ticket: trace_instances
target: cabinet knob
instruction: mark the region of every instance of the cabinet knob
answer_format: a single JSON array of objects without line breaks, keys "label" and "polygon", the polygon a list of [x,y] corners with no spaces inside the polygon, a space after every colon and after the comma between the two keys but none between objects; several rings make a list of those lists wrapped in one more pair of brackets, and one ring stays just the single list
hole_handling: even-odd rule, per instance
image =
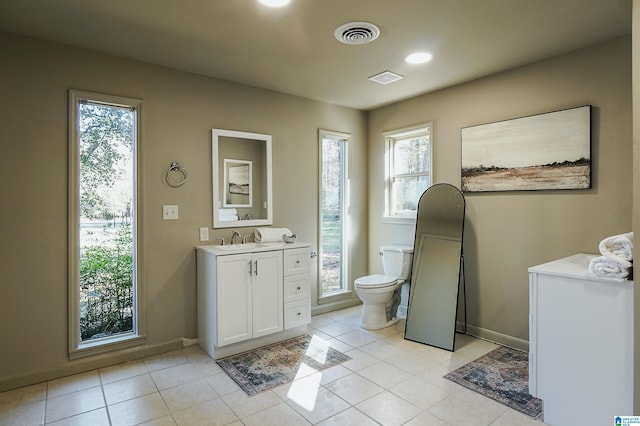
[{"label": "cabinet knob", "polygon": [[300,260],[296,260],[296,264],[300,264]]},{"label": "cabinet knob", "polygon": [[301,287],[299,286],[298,285],[297,290],[301,290]]}]

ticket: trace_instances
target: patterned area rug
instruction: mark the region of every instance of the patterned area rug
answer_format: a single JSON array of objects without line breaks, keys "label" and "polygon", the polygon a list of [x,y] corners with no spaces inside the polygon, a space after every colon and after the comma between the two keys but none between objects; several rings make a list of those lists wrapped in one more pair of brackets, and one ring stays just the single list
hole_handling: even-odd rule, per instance
[{"label": "patterned area rug", "polygon": [[218,360],[217,364],[250,396],[292,381],[301,367],[310,368],[320,371],[339,364],[352,358],[332,348],[321,338],[306,335]]},{"label": "patterned area rug", "polygon": [[542,412],[542,401],[528,394],[528,353],[504,347],[500,347],[481,357],[444,376],[446,378],[503,404],[535,419],[539,417]]}]

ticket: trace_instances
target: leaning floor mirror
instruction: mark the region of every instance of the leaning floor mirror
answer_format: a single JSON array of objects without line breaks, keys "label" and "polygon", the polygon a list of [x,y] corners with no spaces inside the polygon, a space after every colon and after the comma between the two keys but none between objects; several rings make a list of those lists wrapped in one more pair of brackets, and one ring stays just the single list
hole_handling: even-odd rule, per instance
[{"label": "leaning floor mirror", "polygon": [[447,184],[436,184],[427,189],[420,198],[418,205],[412,271],[405,331],[405,339],[410,340],[453,351],[454,349],[459,287],[463,279],[463,255],[462,250],[465,213],[465,200],[463,195],[455,186]]}]

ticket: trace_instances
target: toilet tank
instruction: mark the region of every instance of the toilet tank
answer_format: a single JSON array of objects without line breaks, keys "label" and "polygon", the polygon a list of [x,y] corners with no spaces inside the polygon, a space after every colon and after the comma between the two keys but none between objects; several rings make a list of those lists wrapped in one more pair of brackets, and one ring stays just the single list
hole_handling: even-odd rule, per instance
[{"label": "toilet tank", "polygon": [[384,274],[389,276],[396,277],[399,279],[408,280],[411,275],[412,258],[413,252],[413,247],[409,246],[390,245],[388,246],[382,246],[380,250]]}]

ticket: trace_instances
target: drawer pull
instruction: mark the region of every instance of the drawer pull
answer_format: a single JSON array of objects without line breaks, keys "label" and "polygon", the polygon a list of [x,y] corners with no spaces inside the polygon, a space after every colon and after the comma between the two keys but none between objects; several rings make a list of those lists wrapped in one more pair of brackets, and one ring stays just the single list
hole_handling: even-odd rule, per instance
[{"label": "drawer pull", "polygon": [[299,286],[298,285],[297,290],[301,290],[301,287]]},{"label": "drawer pull", "polygon": [[300,264],[300,260],[296,260],[296,264]]}]

